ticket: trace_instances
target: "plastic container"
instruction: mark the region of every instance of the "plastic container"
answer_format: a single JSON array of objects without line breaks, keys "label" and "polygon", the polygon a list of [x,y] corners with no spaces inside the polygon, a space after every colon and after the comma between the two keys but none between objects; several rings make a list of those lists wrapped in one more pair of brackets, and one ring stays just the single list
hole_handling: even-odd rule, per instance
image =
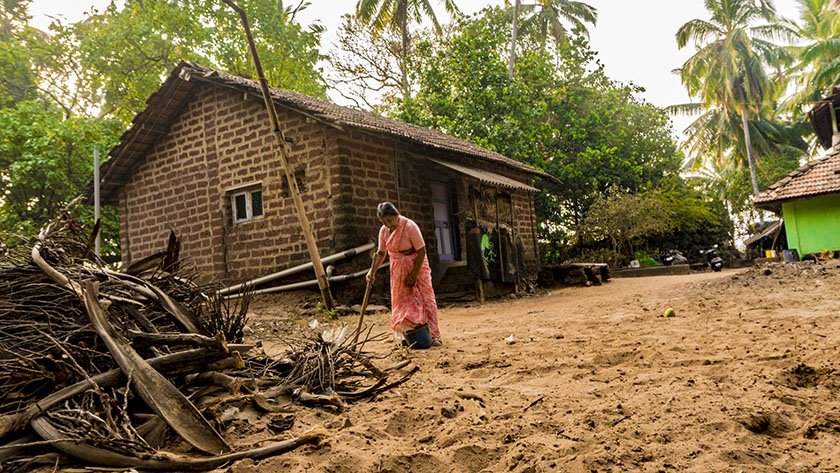
[{"label": "plastic container", "polygon": [[404,332],[405,344],[411,348],[418,349],[426,349],[432,346],[433,341],[428,326],[426,324],[409,331]]}]

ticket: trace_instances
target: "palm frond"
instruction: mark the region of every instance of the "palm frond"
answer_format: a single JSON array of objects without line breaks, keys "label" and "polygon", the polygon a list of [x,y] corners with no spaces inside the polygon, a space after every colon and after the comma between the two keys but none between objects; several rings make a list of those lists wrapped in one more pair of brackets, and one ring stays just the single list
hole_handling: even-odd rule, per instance
[{"label": "palm frond", "polygon": [[679,115],[690,116],[699,114],[706,110],[706,106],[701,103],[685,103],[683,104],[676,104],[665,107],[665,111],[670,115]]},{"label": "palm frond", "polygon": [[721,35],[723,32],[718,26],[710,22],[698,19],[693,19],[681,26],[676,33],[677,46],[681,49],[691,42],[696,44],[703,43],[709,38]]}]

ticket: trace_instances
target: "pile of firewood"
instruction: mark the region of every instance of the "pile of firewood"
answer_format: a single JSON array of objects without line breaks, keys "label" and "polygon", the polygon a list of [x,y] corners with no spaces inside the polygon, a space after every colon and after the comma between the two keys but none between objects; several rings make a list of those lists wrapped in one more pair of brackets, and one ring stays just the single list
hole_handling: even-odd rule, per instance
[{"label": "pile of firewood", "polygon": [[[165,250],[118,272],[109,268],[92,253],[93,234],[80,227],[66,210],[60,219],[32,239],[3,235],[0,246],[0,471],[26,471],[39,464],[70,464],[166,471],[212,469],[234,460],[275,455],[322,439],[324,433],[315,431],[245,451],[235,451],[220,433],[224,426],[219,414],[227,405],[249,403],[265,413],[291,412],[305,404],[342,411],[353,400],[373,396],[405,381],[417,369],[402,370],[408,363],[381,370],[362,349],[371,338],[370,331],[351,330],[346,326],[287,335],[288,351],[275,359],[242,342],[249,298],[225,300],[209,287],[200,287],[178,258],[179,241],[172,234]],[[200,453],[174,454],[161,449],[168,436],[169,443],[178,438]],[[396,381],[388,377],[399,372]]]}]

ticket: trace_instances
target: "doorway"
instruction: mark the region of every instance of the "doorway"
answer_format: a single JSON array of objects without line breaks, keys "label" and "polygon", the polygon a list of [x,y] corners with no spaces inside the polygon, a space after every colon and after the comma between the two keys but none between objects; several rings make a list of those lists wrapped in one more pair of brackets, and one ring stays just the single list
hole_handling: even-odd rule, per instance
[{"label": "doorway", "polygon": [[455,260],[454,229],[452,214],[452,202],[450,188],[448,183],[437,181],[430,181],[432,197],[432,202],[434,210],[435,232],[439,257],[441,261],[451,261]]}]

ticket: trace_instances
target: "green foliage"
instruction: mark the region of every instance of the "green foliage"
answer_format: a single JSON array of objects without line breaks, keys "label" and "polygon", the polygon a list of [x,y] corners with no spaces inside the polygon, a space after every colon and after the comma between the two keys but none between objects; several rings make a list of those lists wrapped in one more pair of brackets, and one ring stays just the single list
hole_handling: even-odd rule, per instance
[{"label": "green foliage", "polygon": [[634,258],[641,262],[649,254],[657,254],[675,248],[691,259],[698,259],[699,252],[717,244],[732,241],[733,226],[724,203],[714,195],[711,187],[706,187],[707,183],[696,179],[691,183],[674,176],[663,180],[658,188],[649,191],[633,194],[615,189],[605,196],[599,197],[589,210],[583,228],[590,247],[602,241],[609,242],[614,259],[611,264],[622,265]]},{"label": "green foliage", "polygon": [[[437,32],[440,33],[442,30],[430,0],[358,0],[356,7],[356,16],[364,23],[370,26],[373,32],[381,32],[385,30],[407,32],[407,24],[412,23],[420,23],[427,18],[431,20]],[[453,0],[444,0],[444,8],[451,14],[458,14],[459,10]]]},{"label": "green foliage", "polygon": [[[384,32],[399,33],[401,46],[398,57],[399,81],[399,88],[405,100],[409,97],[410,82],[408,76],[408,63],[411,53],[411,41],[410,24],[419,23],[428,18],[432,21],[436,33],[441,34],[442,29],[432,6],[430,0],[358,0],[356,7],[356,18],[364,25],[368,26],[374,38]],[[446,11],[453,15],[459,15],[460,11],[453,0],[443,0]],[[373,68],[378,69],[381,65]]]},{"label": "green foliage", "polygon": [[[26,9],[30,0],[5,0],[0,3],[0,227],[29,237],[54,218],[65,204],[88,189],[92,176],[93,145],[98,144],[104,157],[115,144],[126,123],[146,106],[146,101],[179,60],[193,60],[237,74],[252,75],[254,71],[239,16],[217,0],[130,0],[110,3],[103,12],[91,11],[84,20],[74,24],[52,23],[50,35],[29,27]],[[295,19],[296,12],[307,4],[301,3],[295,8],[284,8],[282,0],[242,0],[238,2],[247,11],[269,84],[324,97],[326,89],[317,66],[321,29],[316,25],[304,29]],[[117,254],[119,238],[117,209],[103,208],[104,254]],[[92,208],[80,209],[84,223],[92,224]]]},{"label": "green foliage", "polygon": [[787,101],[787,105],[796,113],[806,112],[815,102],[831,92],[832,87],[840,83],[840,20],[834,0],[799,0],[800,8],[800,18],[794,27],[800,39],[799,45],[788,47],[789,52],[797,59],[789,72],[793,74],[796,90]]},{"label": "green foliage", "polygon": [[33,67],[40,60],[34,53],[43,39],[41,33],[28,25],[28,18],[26,10],[30,0],[6,0],[0,3],[0,107],[9,107],[20,101],[35,98],[37,87]]},{"label": "green foliage", "polygon": [[[23,101],[10,108],[0,109],[0,226],[8,231],[24,235],[35,235],[42,226],[56,218],[60,209],[77,196],[82,194],[91,180],[93,163],[93,144],[99,144],[104,150],[115,144],[122,127],[117,121],[108,119],[92,119],[74,116],[65,119],[63,111],[54,105],[44,101]],[[115,210],[102,215],[108,220],[102,234],[111,241],[104,246],[114,251],[118,244],[118,230]],[[85,211],[87,223],[92,221],[92,211]]]},{"label": "green foliage", "polygon": [[[679,70],[681,79],[689,94],[699,100],[706,112],[689,129],[690,134],[688,142],[697,159],[712,163],[717,170],[739,167],[745,163],[749,166],[753,193],[757,194],[760,190],[757,180],[756,148],[768,148],[763,143],[750,143],[754,138],[753,124],[771,128],[781,124],[772,121],[776,101],[784,91],[786,83],[768,72],[770,68],[780,68],[791,60],[785,50],[772,41],[781,38],[791,38],[796,35],[792,29],[778,21],[772,3],[766,0],[708,0],[704,3],[710,14],[710,20],[693,19],[681,26],[676,35],[677,45],[682,48],[693,42],[697,49]],[[689,107],[677,107],[683,112]]]},{"label": "green foliage", "polygon": [[[237,14],[221,2],[210,0],[128,0],[121,8],[112,2],[102,13],[93,12],[83,21],[70,25],[54,24],[55,41],[63,45],[67,56],[53,66],[69,78],[79,81],[86,105],[100,107],[102,116],[113,115],[126,122],[145,107],[145,101],[157,88],[164,77],[181,60],[192,60],[236,74],[252,76],[254,72],[243,29]],[[244,0],[239,3],[247,13],[267,79],[271,85],[324,97],[325,87],[316,63],[320,58],[318,51],[321,29],[316,26],[307,31],[295,21],[294,10],[284,8],[282,2],[267,0]],[[79,67],[65,67],[74,64]]]},{"label": "green foliage", "polygon": [[564,23],[570,23],[573,30],[588,35],[585,24],[595,25],[597,21],[597,10],[590,5],[583,2],[570,0],[539,0],[534,4],[521,5],[526,17],[522,22],[521,29],[523,33],[532,35],[540,44],[543,50],[549,38],[553,39],[556,45],[563,45],[569,42],[570,34]]},{"label": "green foliage", "polygon": [[636,251],[634,254],[634,259],[638,261],[641,267],[652,267],[660,265],[655,257],[650,255],[645,251]]},{"label": "green foliage", "polygon": [[[590,240],[599,241],[604,240],[609,241],[615,258],[634,254],[633,243],[643,238],[663,234],[674,228],[676,223],[669,213],[664,201],[652,193],[633,194],[615,189],[606,195],[598,197],[588,210],[581,232]],[[617,260],[609,262],[615,266],[622,266],[623,261]]]},{"label": "green foliage", "polygon": [[551,249],[577,242],[577,231],[592,203],[613,186],[634,192],[652,188],[666,175],[675,174],[680,167],[681,157],[672,138],[668,117],[663,111],[636,98],[639,87],[615,83],[608,78],[584,39],[578,36],[558,49],[556,55],[539,51],[539,39],[524,35],[517,50],[524,51],[517,62],[514,77],[508,77],[507,62],[509,35],[507,11],[491,7],[475,17],[459,21],[447,37],[429,39],[418,44],[411,64],[418,90],[414,97],[403,102],[398,118],[418,124],[442,130],[546,171],[560,183],[545,182],[537,204],[541,238]]},{"label": "green foliage", "polygon": [[[645,235],[638,242],[638,247],[646,249],[656,254],[673,249],[679,250],[691,260],[697,260],[700,250],[706,250],[715,245],[732,241],[734,226],[727,207],[714,186],[715,182],[697,178],[686,180],[671,178],[665,181],[653,193],[665,210],[669,231],[656,235]],[[749,177],[747,172],[743,181],[745,191],[749,189]]]}]

